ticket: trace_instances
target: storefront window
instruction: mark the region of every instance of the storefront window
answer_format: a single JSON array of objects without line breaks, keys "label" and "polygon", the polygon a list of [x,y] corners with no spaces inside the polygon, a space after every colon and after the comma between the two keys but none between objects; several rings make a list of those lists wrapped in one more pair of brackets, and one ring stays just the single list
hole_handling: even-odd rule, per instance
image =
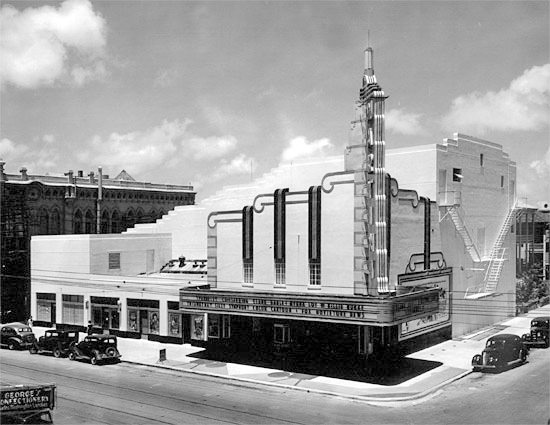
[{"label": "storefront window", "polygon": [[56,321],[55,315],[56,295],[55,293],[36,293],[37,303],[37,309],[36,320],[41,321],[48,322],[52,322],[52,323]]},{"label": "storefront window", "polygon": [[138,332],[138,310],[130,309],[128,309],[128,329],[129,331]]},{"label": "storefront window", "polygon": [[67,295],[63,294],[62,297],[63,304],[62,305],[62,313],[63,323],[67,324],[82,325],[84,324],[84,297],[80,295]]},{"label": "storefront window", "polygon": [[111,309],[111,328],[115,329],[119,329],[120,325],[120,321],[119,314],[118,310]]},{"label": "storefront window", "polygon": [[97,326],[101,326],[102,324],[102,314],[101,307],[92,307],[92,321],[93,325]]},{"label": "storefront window", "polygon": [[151,334],[158,334],[159,332],[159,321],[158,312],[149,312],[149,330]]}]

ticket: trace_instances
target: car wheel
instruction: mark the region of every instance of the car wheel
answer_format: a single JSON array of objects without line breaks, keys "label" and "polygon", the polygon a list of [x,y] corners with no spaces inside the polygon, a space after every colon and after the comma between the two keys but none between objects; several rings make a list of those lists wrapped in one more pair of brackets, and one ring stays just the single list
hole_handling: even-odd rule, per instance
[{"label": "car wheel", "polygon": [[38,351],[37,347],[33,345],[29,349],[30,354],[37,354],[38,352]]},{"label": "car wheel", "polygon": [[94,356],[90,358],[90,363],[93,365],[97,365],[97,358]]},{"label": "car wheel", "polygon": [[522,363],[525,363],[527,359],[527,355],[526,351],[522,349],[519,354],[520,358]]},{"label": "car wheel", "polygon": [[15,343],[13,342],[9,342],[8,345],[8,349],[11,350],[15,350],[17,347]]},{"label": "car wheel", "polygon": [[56,358],[60,358],[62,353],[61,354],[61,350],[59,348],[55,348],[53,351],[53,356]]},{"label": "car wheel", "polygon": [[112,357],[116,356],[117,350],[113,347],[109,347],[105,350],[105,353],[108,357]]},{"label": "car wheel", "polygon": [[76,355],[72,352],[70,352],[68,356],[69,360],[74,360],[72,361],[76,360]]}]

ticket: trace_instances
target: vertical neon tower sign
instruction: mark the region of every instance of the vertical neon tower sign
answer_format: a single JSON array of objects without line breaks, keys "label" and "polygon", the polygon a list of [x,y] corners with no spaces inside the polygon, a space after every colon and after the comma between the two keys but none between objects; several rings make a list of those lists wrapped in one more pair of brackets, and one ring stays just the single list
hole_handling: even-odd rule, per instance
[{"label": "vertical neon tower sign", "polygon": [[373,63],[373,51],[370,46],[365,51],[365,68],[359,102],[361,110],[362,136],[366,151],[365,155],[364,168],[367,175],[367,204],[369,208],[369,225],[367,226],[368,250],[369,265],[370,273],[369,292],[375,290],[379,293],[385,293],[389,292],[387,235],[387,208],[388,196],[386,188],[385,153],[385,101],[387,97],[377,82],[374,72]]}]

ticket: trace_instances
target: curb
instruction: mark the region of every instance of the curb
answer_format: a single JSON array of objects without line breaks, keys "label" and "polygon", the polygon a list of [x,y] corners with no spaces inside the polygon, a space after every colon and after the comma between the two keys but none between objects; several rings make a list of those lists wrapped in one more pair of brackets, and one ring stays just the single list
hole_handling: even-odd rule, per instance
[{"label": "curb", "polygon": [[143,363],[135,361],[121,360],[125,363],[150,367],[175,371],[182,373],[187,373],[218,378],[222,379],[226,379],[240,383],[245,383],[259,385],[269,386],[300,391],[310,393],[334,396],[359,401],[383,403],[413,401],[427,396],[443,387],[472,373],[472,371],[468,370],[460,374],[417,394],[399,397],[377,397],[346,394],[325,390],[313,389],[300,387],[292,385],[261,381],[248,378],[243,378],[227,375],[223,375],[207,372],[183,369],[164,365]]}]

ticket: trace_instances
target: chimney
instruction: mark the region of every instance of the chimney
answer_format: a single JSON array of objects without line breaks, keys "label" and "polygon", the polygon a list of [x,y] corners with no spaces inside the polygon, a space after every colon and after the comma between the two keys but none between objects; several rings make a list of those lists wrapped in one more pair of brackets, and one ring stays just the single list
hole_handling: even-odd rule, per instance
[{"label": "chimney", "polygon": [[90,171],[88,175],[89,177],[89,182],[93,184],[94,182],[94,177],[95,175],[93,171]]},{"label": "chimney", "polygon": [[22,167],[20,170],[21,175],[21,179],[22,181],[26,181],[28,180],[27,169],[28,168]]},{"label": "chimney", "polygon": [[83,170],[78,170],[78,172],[77,176],[81,178],[83,177]]},{"label": "chimney", "polygon": [[68,182],[69,184],[73,184],[74,183],[73,178],[73,172],[74,174],[73,170],[69,170],[66,174],[65,172],[64,175],[68,176]]}]

